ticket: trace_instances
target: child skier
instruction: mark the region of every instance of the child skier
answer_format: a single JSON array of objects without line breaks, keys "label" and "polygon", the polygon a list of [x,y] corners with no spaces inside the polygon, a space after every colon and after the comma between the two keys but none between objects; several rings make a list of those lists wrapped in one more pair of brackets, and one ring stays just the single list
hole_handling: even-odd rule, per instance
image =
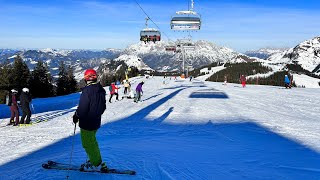
[{"label": "child skier", "polygon": [[130,93],[130,84],[129,80],[124,80],[124,92],[125,96],[129,91]]}]

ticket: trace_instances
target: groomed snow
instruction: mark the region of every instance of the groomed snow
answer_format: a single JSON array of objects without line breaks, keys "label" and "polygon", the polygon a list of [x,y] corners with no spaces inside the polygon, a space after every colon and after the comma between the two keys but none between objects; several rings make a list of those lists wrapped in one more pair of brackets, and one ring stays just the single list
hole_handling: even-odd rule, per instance
[{"label": "groomed snow", "polygon": [[295,82],[296,85],[300,87],[305,86],[303,87],[310,88],[320,88],[320,79],[315,78],[307,76],[308,75],[300,74],[301,75],[297,74],[293,74],[293,78]]},{"label": "groomed snow", "polygon": [[[107,104],[107,109],[102,117],[102,126],[98,131],[97,136],[103,158],[107,163],[109,167],[136,170],[137,175],[133,176],[70,172],[70,179],[186,179],[190,180],[203,179],[318,179],[320,175],[320,123],[319,119],[320,111],[320,89],[306,88],[285,89],[281,87],[247,85],[246,89],[237,84],[222,85],[222,83],[205,82],[195,79],[192,83],[188,80],[179,79],[175,81],[167,79],[167,84],[163,84],[163,77],[156,77],[147,79],[141,78],[132,82],[134,88],[139,81],[145,80],[143,102],[135,103],[128,99]],[[86,159],[86,155],[81,145],[78,126],[76,130],[76,136],[72,136],[74,128],[72,121],[72,116],[78,102],[80,94],[76,93],[66,96],[34,100],[33,105],[36,112],[32,117],[47,117],[48,121],[27,127],[1,127],[0,144],[0,179],[28,179],[32,180],[53,179],[66,179],[67,171],[46,170],[41,167],[42,163],[51,160],[68,163],[74,138],[74,146],[72,164],[82,164]],[[0,105],[1,118],[0,125],[4,126],[8,121],[8,106]]]}]

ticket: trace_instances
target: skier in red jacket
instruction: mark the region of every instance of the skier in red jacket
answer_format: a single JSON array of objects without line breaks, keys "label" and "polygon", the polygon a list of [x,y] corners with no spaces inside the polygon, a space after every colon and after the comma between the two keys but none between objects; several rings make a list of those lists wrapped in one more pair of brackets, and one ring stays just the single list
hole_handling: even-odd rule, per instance
[{"label": "skier in red jacket", "polygon": [[243,88],[246,87],[246,78],[243,74],[240,78],[241,83]]},{"label": "skier in red jacket", "polygon": [[111,98],[112,100],[113,95],[116,95],[116,100],[120,100],[118,98],[119,94],[118,93],[118,89],[120,89],[120,88],[115,86],[115,83],[111,83],[110,87],[109,88],[110,94],[109,103],[111,103]]}]

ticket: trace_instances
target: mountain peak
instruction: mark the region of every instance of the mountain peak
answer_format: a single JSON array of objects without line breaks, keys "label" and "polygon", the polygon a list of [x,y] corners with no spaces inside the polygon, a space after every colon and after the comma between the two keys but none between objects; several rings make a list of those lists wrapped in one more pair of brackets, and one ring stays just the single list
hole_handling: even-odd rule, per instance
[{"label": "mountain peak", "polygon": [[293,48],[290,49],[281,53],[279,53],[275,54],[268,59],[269,60],[275,62],[295,63],[299,64],[303,68],[311,72],[314,71],[317,66],[319,66],[320,62],[320,37],[318,36],[311,39],[304,41]]}]

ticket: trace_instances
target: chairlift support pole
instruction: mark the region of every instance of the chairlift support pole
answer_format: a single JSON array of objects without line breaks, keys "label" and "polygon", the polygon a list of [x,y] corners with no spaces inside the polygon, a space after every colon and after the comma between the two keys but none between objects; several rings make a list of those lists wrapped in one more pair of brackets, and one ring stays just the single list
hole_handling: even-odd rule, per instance
[{"label": "chairlift support pole", "polygon": [[185,49],[183,45],[182,47],[182,59],[183,57],[182,69],[183,73],[185,76],[186,78],[185,69]]},{"label": "chairlift support pole", "polygon": [[190,11],[193,11],[194,7],[194,2],[195,1],[191,0],[191,7]]}]

